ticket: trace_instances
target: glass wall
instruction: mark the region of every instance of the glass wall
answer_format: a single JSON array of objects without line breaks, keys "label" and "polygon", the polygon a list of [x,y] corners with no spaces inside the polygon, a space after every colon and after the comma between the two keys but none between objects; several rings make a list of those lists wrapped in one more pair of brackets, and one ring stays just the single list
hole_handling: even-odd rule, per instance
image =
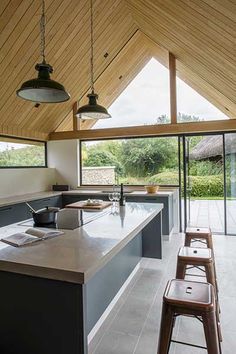
[{"label": "glass wall", "polygon": [[169,80],[169,70],[153,58],[146,65],[127,87],[124,90],[109,108],[109,112],[112,116],[112,119],[98,120],[93,127],[95,129],[117,127],[140,126],[145,125],[170,123],[170,103]]},{"label": "glass wall", "polygon": [[124,139],[96,141],[85,141],[81,142],[82,165],[81,168],[81,184],[86,185],[109,185],[123,183],[129,185],[143,185],[147,184],[170,185],[179,185],[178,148],[178,137],[154,137],[152,138],[144,138]]},{"label": "glass wall", "polygon": [[178,114],[177,121],[178,123],[187,122],[205,121],[214,120],[219,120],[230,119],[226,115],[217,108],[192,88],[179,78],[178,77],[176,82],[177,86],[177,104]]},{"label": "glass wall", "polygon": [[19,139],[7,137],[0,137],[0,168],[21,167],[46,167],[46,144],[43,142]]},{"label": "glass wall", "polygon": [[226,218],[227,234],[236,234],[236,133],[229,133],[225,135],[225,167],[226,189]]},{"label": "glass wall", "polygon": [[185,146],[186,194],[186,200],[185,204],[186,212],[186,223],[188,226],[199,227],[210,227],[214,233],[224,233],[225,229],[224,210],[224,170],[223,147],[223,134],[218,135],[204,135],[185,136]]}]

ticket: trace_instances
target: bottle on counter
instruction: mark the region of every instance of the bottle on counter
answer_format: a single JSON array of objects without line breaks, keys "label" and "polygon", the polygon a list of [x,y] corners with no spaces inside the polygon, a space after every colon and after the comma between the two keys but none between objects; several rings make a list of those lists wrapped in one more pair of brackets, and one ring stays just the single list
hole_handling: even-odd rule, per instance
[{"label": "bottle on counter", "polygon": [[123,187],[123,183],[121,183],[120,188],[120,195],[119,204],[120,206],[124,206],[125,204],[125,199]]}]

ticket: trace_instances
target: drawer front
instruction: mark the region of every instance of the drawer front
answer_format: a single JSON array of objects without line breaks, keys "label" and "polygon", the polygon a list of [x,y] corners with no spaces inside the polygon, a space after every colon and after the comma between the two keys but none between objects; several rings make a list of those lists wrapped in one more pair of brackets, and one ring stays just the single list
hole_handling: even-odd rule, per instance
[{"label": "drawer front", "polygon": [[14,223],[27,219],[28,215],[27,212],[27,208],[25,204],[24,203],[20,203],[18,204],[12,205],[0,208],[0,227],[1,227]]}]

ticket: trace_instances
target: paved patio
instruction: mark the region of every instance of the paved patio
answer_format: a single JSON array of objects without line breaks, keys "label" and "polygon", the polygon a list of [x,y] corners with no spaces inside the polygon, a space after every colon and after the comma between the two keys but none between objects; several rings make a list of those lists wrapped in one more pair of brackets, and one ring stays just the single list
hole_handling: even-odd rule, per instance
[{"label": "paved patio", "polygon": [[[224,233],[224,200],[192,200],[190,203],[190,226],[196,226],[203,227],[210,226],[213,232],[220,232]],[[232,234],[236,234],[236,200],[227,201],[227,221],[228,233]]]}]

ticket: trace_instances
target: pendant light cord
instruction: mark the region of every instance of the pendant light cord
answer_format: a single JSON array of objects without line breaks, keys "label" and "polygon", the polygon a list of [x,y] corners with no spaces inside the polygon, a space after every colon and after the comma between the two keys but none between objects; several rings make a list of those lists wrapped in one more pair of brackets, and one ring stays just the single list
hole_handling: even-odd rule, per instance
[{"label": "pendant light cord", "polygon": [[46,25],[45,8],[45,0],[42,0],[42,12],[40,22],[40,30],[41,38],[40,49],[40,53],[43,59],[43,63],[46,63],[45,56],[45,29]]},{"label": "pendant light cord", "polygon": [[93,0],[90,0],[90,13],[91,19],[90,23],[91,29],[90,27],[91,41],[91,56],[90,60],[91,68],[91,89],[93,94],[94,92],[94,51],[93,44],[94,40],[93,33]]}]

